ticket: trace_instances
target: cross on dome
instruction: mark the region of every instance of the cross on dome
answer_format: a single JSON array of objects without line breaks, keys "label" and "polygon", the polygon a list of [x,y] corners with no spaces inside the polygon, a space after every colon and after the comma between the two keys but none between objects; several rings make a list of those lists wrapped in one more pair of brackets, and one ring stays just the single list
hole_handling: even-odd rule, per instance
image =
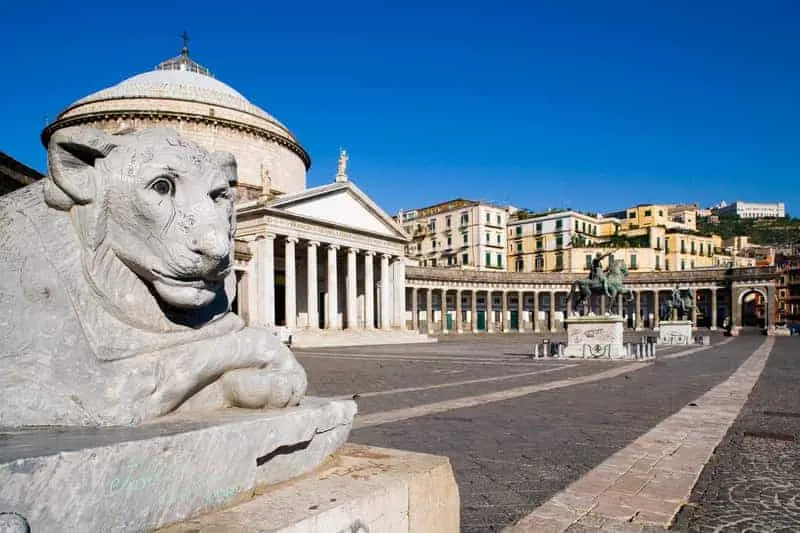
[{"label": "cross on dome", "polygon": [[180,55],[164,61],[157,66],[155,70],[176,70],[192,72],[212,77],[213,76],[209,69],[190,59],[188,44],[190,39],[187,31],[185,29],[180,36],[183,43]]}]

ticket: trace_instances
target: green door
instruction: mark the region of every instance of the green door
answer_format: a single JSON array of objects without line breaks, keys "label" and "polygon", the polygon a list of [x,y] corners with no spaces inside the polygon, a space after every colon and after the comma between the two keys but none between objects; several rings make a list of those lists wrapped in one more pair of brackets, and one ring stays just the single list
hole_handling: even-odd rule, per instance
[{"label": "green door", "polygon": [[477,330],[480,331],[485,331],[486,329],[486,312],[484,311],[478,311],[477,314]]},{"label": "green door", "polygon": [[446,315],[446,322],[447,326],[446,326],[448,330],[452,330],[454,326],[453,323],[453,317],[452,315],[449,311]]},{"label": "green door", "polygon": [[519,328],[519,316],[518,311],[513,311],[513,309],[510,313],[510,328],[513,330],[518,330]]}]

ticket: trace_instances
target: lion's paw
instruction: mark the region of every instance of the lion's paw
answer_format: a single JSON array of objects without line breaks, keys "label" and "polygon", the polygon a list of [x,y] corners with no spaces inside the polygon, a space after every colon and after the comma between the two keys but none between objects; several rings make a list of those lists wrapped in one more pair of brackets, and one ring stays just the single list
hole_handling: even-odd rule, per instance
[{"label": "lion's paw", "polygon": [[226,398],[232,406],[247,408],[278,408],[297,405],[305,393],[307,382],[305,371],[299,368],[288,371],[250,368],[243,368],[227,372],[222,378],[222,383]]}]

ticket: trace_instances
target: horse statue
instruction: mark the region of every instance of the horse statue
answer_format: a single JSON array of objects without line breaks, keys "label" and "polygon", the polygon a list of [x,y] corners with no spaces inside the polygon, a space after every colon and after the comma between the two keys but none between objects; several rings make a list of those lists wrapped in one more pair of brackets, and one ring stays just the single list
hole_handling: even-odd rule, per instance
[{"label": "horse statue", "polygon": [[685,320],[688,315],[695,309],[695,295],[692,289],[688,289],[685,296],[682,295],[680,290],[676,288],[673,291],[671,298],[664,301],[661,311],[661,320],[667,320],[671,317],[673,310],[677,310],[678,320]]},{"label": "horse statue", "polygon": [[616,260],[610,263],[608,268],[602,278],[595,276],[590,279],[584,279],[576,280],[572,285],[567,301],[573,301],[573,310],[577,311],[587,302],[591,295],[607,295],[610,300],[610,313],[617,314],[621,311],[617,308],[618,296],[622,295],[625,302],[632,302],[634,295],[631,289],[624,287],[624,278],[628,273],[627,267],[623,261]]}]

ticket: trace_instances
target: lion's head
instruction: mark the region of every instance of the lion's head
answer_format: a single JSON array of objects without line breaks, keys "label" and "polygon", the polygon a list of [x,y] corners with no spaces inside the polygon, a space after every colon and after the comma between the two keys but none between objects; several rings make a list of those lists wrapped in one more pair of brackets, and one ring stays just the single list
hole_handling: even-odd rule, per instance
[{"label": "lion's head", "polygon": [[233,239],[235,222],[232,185],[237,179],[235,158],[226,152],[210,153],[169,129],[149,129],[125,135],[110,135],[93,128],[74,127],[55,131],[49,142],[49,178],[45,185],[45,201],[52,207],[71,212],[87,254],[95,264],[118,260],[146,284],[162,306],[173,309],[196,310],[208,306],[225,293],[225,280],[231,275]]}]

